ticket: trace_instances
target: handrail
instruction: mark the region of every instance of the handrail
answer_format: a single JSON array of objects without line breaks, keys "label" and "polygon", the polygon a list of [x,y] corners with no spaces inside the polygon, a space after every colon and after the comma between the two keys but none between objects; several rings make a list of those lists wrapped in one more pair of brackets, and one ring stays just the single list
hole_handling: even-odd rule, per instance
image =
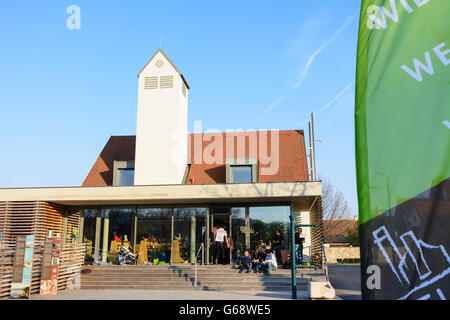
[{"label": "handrail", "polygon": [[197,286],[197,258],[201,250],[202,254],[202,265],[204,265],[204,244],[203,242],[200,246],[199,251],[198,249],[197,253],[195,257],[194,266],[194,286]]},{"label": "handrail", "polygon": [[323,240],[322,242],[322,254],[325,267],[326,279],[328,283],[329,281],[328,268],[326,254]]}]

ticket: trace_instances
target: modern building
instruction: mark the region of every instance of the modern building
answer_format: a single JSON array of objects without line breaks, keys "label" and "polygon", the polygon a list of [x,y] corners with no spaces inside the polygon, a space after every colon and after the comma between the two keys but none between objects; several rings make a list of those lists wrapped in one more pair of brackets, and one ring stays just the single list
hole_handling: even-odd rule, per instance
[{"label": "modern building", "polygon": [[[320,181],[310,181],[303,130],[263,131],[243,132],[187,133],[189,85],[185,77],[160,48],[138,74],[138,110],[135,136],[113,136],[109,139],[81,187],[41,188],[16,188],[0,189],[0,228],[4,241],[11,245],[15,236],[21,232],[11,227],[10,221],[26,206],[28,210],[36,213],[30,221],[33,226],[27,232],[39,231],[41,241],[48,230],[62,233],[64,242],[86,246],[87,260],[116,263],[116,244],[122,240],[135,249],[141,263],[195,263],[198,249],[205,247],[204,262],[214,264],[213,233],[218,225],[224,226],[232,240],[231,248],[227,252],[227,263],[231,262],[246,250],[253,251],[259,239],[270,242],[276,229],[281,229],[284,239],[284,250],[289,248],[289,218],[292,210],[299,224],[316,224],[317,228],[304,228],[306,239],[303,252],[307,257],[320,252],[323,241]],[[50,219],[48,215],[50,211],[59,217]]]}]

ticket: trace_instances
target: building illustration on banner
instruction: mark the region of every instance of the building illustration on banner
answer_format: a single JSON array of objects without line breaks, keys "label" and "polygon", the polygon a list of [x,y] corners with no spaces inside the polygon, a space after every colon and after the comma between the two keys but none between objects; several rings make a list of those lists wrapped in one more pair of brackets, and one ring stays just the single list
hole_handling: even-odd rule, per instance
[{"label": "building illustration on banner", "polygon": [[[409,290],[407,294],[399,298],[399,300],[407,299],[414,293],[431,285],[442,279],[450,273],[450,257],[443,245],[433,246],[417,238],[411,230],[400,235],[400,239],[406,253],[402,254],[385,226],[382,226],[371,233],[374,235],[374,242],[383,254],[392,271],[402,286],[411,286],[411,279],[414,275],[414,270],[409,268],[413,265],[421,283]],[[441,256],[446,263],[443,267],[443,270],[432,270],[427,262],[424,248],[425,249],[437,250],[435,254],[440,252]],[[400,262],[396,265],[392,262],[386,250],[389,249],[396,255]],[[442,292],[438,287],[435,292],[441,300],[447,300]],[[426,293],[419,300],[431,299],[431,293]]]}]

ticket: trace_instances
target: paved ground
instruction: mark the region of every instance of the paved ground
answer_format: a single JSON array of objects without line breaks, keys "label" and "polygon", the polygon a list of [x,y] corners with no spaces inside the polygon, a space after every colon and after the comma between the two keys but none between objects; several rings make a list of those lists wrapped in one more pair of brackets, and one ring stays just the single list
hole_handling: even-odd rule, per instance
[{"label": "paved ground", "polygon": [[360,270],[360,265],[328,264],[329,278],[332,285],[336,291],[336,294],[344,300],[361,300]]},{"label": "paved ground", "polygon": [[[252,292],[205,291],[196,291],[192,290],[180,291],[139,290],[65,290],[58,292],[57,296],[41,296],[37,294],[31,295],[31,300],[118,300],[188,300],[276,300],[280,300],[291,299],[291,292],[272,292],[268,291],[262,292],[258,291]],[[305,291],[298,291],[298,299],[308,299],[308,293]]]}]

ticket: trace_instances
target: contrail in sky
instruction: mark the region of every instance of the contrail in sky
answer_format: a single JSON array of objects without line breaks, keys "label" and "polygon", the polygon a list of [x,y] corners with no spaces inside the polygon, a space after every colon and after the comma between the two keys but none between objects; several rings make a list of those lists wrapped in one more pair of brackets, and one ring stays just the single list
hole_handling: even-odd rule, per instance
[{"label": "contrail in sky", "polygon": [[297,88],[302,84],[306,77],[310,67],[314,61],[317,56],[329,45],[336,40],[337,37],[349,26],[352,21],[354,17],[355,16],[349,16],[345,21],[338,30],[337,29],[331,38],[330,38],[321,45],[309,58],[302,72],[301,72],[297,81],[294,85],[293,88]]},{"label": "contrail in sky", "polygon": [[327,109],[332,105],[343,95],[354,85],[355,81],[353,81],[347,85],[341,92],[328,103],[325,105],[320,109],[316,112],[314,113],[317,114]]}]

